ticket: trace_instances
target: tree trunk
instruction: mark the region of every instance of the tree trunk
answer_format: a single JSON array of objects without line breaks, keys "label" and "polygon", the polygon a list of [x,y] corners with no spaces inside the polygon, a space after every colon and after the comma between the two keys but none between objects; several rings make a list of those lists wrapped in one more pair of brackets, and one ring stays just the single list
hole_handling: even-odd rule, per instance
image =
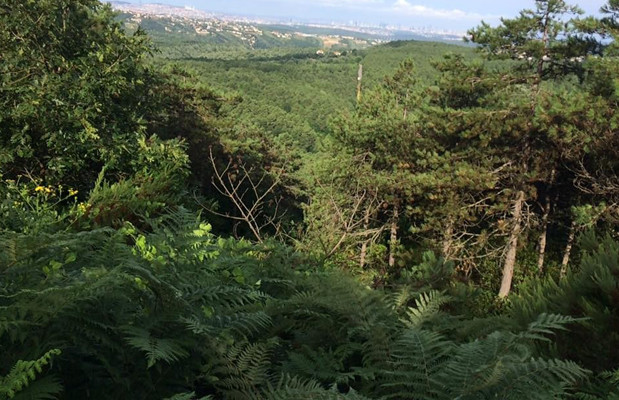
[{"label": "tree trunk", "polygon": [[360,259],[359,264],[361,269],[365,268],[366,259],[367,255],[368,241],[364,241],[362,244],[360,254]]},{"label": "tree trunk", "polygon": [[453,238],[454,224],[451,218],[447,224],[445,232],[443,237],[442,250],[442,254],[445,259],[448,260],[452,257]]},{"label": "tree trunk", "polygon": [[561,266],[560,274],[560,278],[564,278],[566,275],[572,249],[575,237],[576,231],[576,222],[572,221],[565,250],[564,249],[564,254]]},{"label": "tree trunk", "polygon": [[545,257],[545,253],[547,242],[548,222],[549,216],[551,209],[551,203],[550,196],[546,195],[546,203],[544,209],[544,213],[542,217],[542,231],[540,235],[539,242],[538,268],[539,272],[543,273]]},{"label": "tree trunk", "polygon": [[[367,240],[362,243],[360,255],[360,267],[363,269],[365,266],[367,254],[367,251],[369,240]],[[366,210],[364,217],[364,230],[366,231],[369,229],[370,215],[371,212],[369,206]]]},{"label": "tree trunk", "polygon": [[[547,243],[548,221],[549,217],[552,207],[552,203],[551,198],[549,192],[550,188],[554,185],[556,174],[556,170],[554,167],[551,172],[549,182],[546,189],[547,192],[545,198],[545,202],[542,219],[542,232],[539,239],[539,245],[538,268],[540,274],[543,273],[545,257],[545,252]],[[555,198],[555,202],[559,199]]]},{"label": "tree trunk", "polygon": [[362,92],[362,87],[363,69],[363,65],[361,64],[359,64],[358,74],[357,81],[358,81],[357,88],[357,102],[358,104],[361,100]]},{"label": "tree trunk", "polygon": [[391,225],[390,234],[390,242],[389,267],[392,268],[395,266],[395,253],[397,246],[398,234],[398,230],[399,210],[397,205],[394,205],[393,214]]},{"label": "tree trunk", "polygon": [[512,218],[513,224],[509,239],[506,257],[504,262],[502,282],[498,297],[504,298],[509,295],[513,278],[515,262],[516,260],[518,242],[522,227],[522,211],[525,199],[525,195],[524,191],[519,191],[516,199],[514,203]]}]

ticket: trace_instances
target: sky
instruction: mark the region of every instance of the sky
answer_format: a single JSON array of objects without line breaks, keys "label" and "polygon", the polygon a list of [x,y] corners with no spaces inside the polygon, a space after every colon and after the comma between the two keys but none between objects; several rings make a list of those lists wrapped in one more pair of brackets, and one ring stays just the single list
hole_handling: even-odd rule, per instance
[{"label": "sky", "polygon": [[[501,16],[509,18],[517,16],[519,11],[526,8],[534,8],[534,0],[466,0],[462,1],[444,0],[150,0],[141,0],[142,3],[156,2],[180,6],[188,6],[207,11],[230,14],[280,18],[288,20],[350,22],[355,21],[361,23],[400,25],[406,27],[421,27],[458,32],[464,32],[468,29],[477,26],[482,20],[495,25]],[[578,5],[588,14],[596,14],[606,0],[580,0],[567,3]],[[139,4],[140,0],[124,0]]]}]

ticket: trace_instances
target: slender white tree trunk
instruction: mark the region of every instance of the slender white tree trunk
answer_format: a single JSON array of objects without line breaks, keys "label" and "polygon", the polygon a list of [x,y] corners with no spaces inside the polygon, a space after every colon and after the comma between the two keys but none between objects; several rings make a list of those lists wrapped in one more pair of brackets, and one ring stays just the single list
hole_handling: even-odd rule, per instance
[{"label": "slender white tree trunk", "polygon": [[499,293],[499,297],[504,298],[508,296],[510,292],[514,273],[514,268],[516,260],[518,243],[519,238],[522,228],[522,212],[525,199],[525,195],[524,191],[519,191],[513,207],[512,220],[512,228],[509,239],[506,257],[504,263],[502,281]]},{"label": "slender white tree trunk", "polygon": [[361,100],[362,94],[362,87],[363,69],[363,65],[359,64],[358,74],[357,81],[357,102],[358,104]]},{"label": "slender white tree trunk", "polygon": [[566,276],[571,253],[575,237],[576,231],[576,222],[572,221],[565,250],[564,251],[560,272],[560,277],[563,278]]},{"label": "slender white tree trunk", "polygon": [[[359,262],[362,269],[365,267],[367,255],[367,251],[369,240],[366,240],[362,243],[360,255],[360,260]],[[369,228],[370,218],[370,214],[371,212],[369,206],[366,210],[364,217],[364,229],[366,232]]]},{"label": "slender white tree trunk", "polygon": [[399,210],[397,205],[394,205],[393,214],[391,225],[390,234],[390,243],[389,264],[390,269],[395,266],[395,252],[397,247],[398,235],[398,230]]},{"label": "slender white tree trunk", "polygon": [[545,253],[547,243],[548,221],[551,208],[551,203],[550,196],[546,196],[546,202],[542,219],[542,231],[540,235],[539,241],[539,245],[538,264],[537,262],[539,272],[542,273],[544,269]]},{"label": "slender white tree trunk", "polygon": [[448,260],[452,257],[453,238],[454,224],[451,218],[447,224],[445,232],[443,237],[442,250],[442,254],[445,259]]},{"label": "slender white tree trunk", "polygon": [[551,172],[548,187],[547,185],[547,193],[545,197],[545,202],[542,219],[542,231],[540,235],[539,241],[538,268],[540,274],[543,273],[545,258],[545,254],[547,242],[548,224],[549,216],[552,209],[552,201],[550,195],[548,191],[554,184],[556,175],[556,169],[553,168]]}]

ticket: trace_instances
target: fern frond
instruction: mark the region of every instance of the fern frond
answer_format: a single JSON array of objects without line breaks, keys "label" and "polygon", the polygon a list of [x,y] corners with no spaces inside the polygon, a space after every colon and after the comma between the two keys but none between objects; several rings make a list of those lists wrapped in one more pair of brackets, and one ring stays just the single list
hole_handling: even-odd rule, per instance
[{"label": "fern frond", "polygon": [[147,363],[147,368],[151,368],[159,361],[164,361],[168,363],[176,362],[190,355],[175,339],[164,339],[153,337],[149,331],[145,329],[137,327],[126,327],[122,330],[126,335],[125,340],[133,347],[146,353]]},{"label": "fern frond", "polygon": [[323,383],[347,383],[355,378],[356,374],[349,372],[345,372],[344,361],[354,353],[355,349],[349,345],[342,345],[334,351],[326,350],[322,348],[315,349],[305,346],[288,354],[288,359],[283,365],[282,370],[290,374],[315,379]]},{"label": "fern frond", "polygon": [[209,396],[197,398],[194,392],[190,392],[192,393],[188,393],[178,394],[173,396],[165,399],[163,400],[211,400],[214,398],[211,396]]},{"label": "fern frond", "polygon": [[45,376],[45,377],[38,379],[31,383],[25,388],[22,391],[18,392],[12,400],[53,400],[57,399],[59,394],[63,391],[63,386],[57,378],[53,376]]},{"label": "fern frond", "polygon": [[223,357],[222,363],[211,371],[218,377],[216,385],[222,392],[226,394],[226,398],[237,399],[245,399],[250,398],[252,393],[257,393],[259,387],[267,382],[268,372],[271,353],[274,342],[269,342],[265,343],[239,343],[229,347]]},{"label": "fern frond", "polygon": [[387,398],[410,399],[429,399],[439,395],[442,384],[438,374],[449,353],[453,350],[453,345],[440,334],[414,328],[408,328],[402,336],[396,343],[393,353],[392,371],[385,371],[385,382],[382,386],[389,391]]},{"label": "fern frond", "polygon": [[198,302],[202,304],[207,304],[214,307],[221,307],[227,310],[233,310],[253,304],[264,301],[269,297],[264,294],[255,290],[249,290],[245,288],[228,285],[214,284],[206,286],[202,278],[200,282],[191,282],[184,296],[186,298],[193,303]]},{"label": "fern frond", "polygon": [[265,313],[261,311],[260,312],[250,313],[238,313],[230,315],[218,315],[212,318],[211,325],[222,330],[230,331],[242,336],[250,335],[253,333],[257,333],[271,326],[271,317]]},{"label": "fern frond", "polygon": [[565,393],[565,389],[575,385],[578,381],[583,379],[588,375],[588,371],[584,370],[577,364],[570,361],[554,360],[532,359],[527,362],[512,366],[502,381],[493,390],[496,394],[498,398],[507,399],[520,399],[524,398],[533,399],[547,399],[553,395],[557,396]]},{"label": "fern frond", "polygon": [[[452,398],[466,398],[466,396],[474,393],[484,386],[485,382],[490,381],[496,381],[500,378],[501,374],[494,366],[495,355],[493,351],[489,352],[485,341],[476,340],[471,342],[465,343],[458,346],[452,350],[449,360],[443,364],[440,372],[441,380],[444,384],[445,392],[449,394]],[[484,383],[480,382],[483,379]]]},{"label": "fern frond", "polygon": [[302,379],[295,376],[283,375],[275,385],[269,384],[268,387],[260,397],[252,397],[252,399],[277,400],[297,400],[301,399],[324,400],[371,400],[359,394],[355,391],[351,389],[347,394],[339,393],[336,387],[328,389],[323,388],[318,382],[310,379]]},{"label": "fern frond", "polygon": [[304,398],[320,398],[314,396],[320,396],[326,392],[319,382],[311,379],[302,379],[298,377],[292,377],[288,375],[283,375],[275,386],[269,385],[262,398],[266,400],[290,400]]},{"label": "fern frond", "polygon": [[451,300],[444,293],[434,290],[422,294],[415,300],[416,308],[409,307],[407,314],[408,318],[407,322],[412,326],[420,327],[425,322],[436,316],[440,311],[440,307]]},{"label": "fern frond", "polygon": [[[49,365],[53,357],[61,354],[61,351],[57,349],[52,349],[38,359],[33,361],[19,361],[14,365],[9,374],[4,377],[0,377],[0,394],[10,399],[14,398],[30,386],[37,380],[37,375],[41,374],[45,366]],[[51,378],[39,380],[42,382],[29,392],[36,398],[44,399],[60,392],[62,388],[59,383]]]},{"label": "fern frond", "polygon": [[520,335],[521,337],[533,340],[546,341],[550,341],[547,335],[554,335],[556,330],[561,330],[566,331],[567,329],[565,325],[584,320],[581,318],[575,318],[573,317],[555,314],[549,314],[543,313],[537,317],[537,319],[529,324],[528,329]]},{"label": "fern frond", "polygon": [[403,308],[408,308],[408,304],[411,299],[417,295],[417,294],[409,285],[405,285],[400,288],[387,296],[387,301],[391,308],[397,311]]}]

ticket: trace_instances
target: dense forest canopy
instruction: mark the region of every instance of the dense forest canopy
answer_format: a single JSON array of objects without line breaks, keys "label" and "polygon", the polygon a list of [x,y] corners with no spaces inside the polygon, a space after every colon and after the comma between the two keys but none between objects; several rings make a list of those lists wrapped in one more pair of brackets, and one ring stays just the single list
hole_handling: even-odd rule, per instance
[{"label": "dense forest canopy", "polygon": [[145,30],[96,0],[0,0],[0,399],[491,399],[619,399],[619,59],[619,0],[609,0],[598,17],[583,15],[580,9],[561,0],[538,0],[517,16],[493,26],[483,23],[467,32],[470,47],[411,41],[330,52],[318,41],[304,40],[282,48],[274,37],[256,49],[198,44],[191,37],[158,35],[156,47]]}]

